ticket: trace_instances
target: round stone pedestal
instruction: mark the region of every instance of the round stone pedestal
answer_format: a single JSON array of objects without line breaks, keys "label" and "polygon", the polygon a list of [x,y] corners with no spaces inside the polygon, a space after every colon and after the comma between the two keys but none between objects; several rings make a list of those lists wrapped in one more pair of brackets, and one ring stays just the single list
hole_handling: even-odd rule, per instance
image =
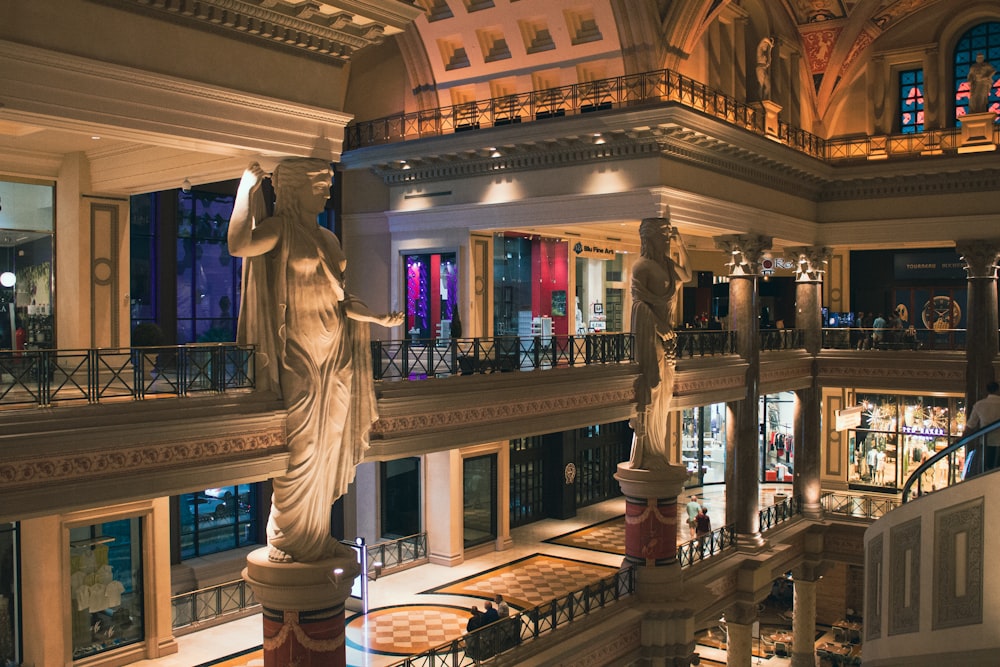
[{"label": "round stone pedestal", "polygon": [[670,565],[676,561],[677,536],[677,498],[688,475],[685,467],[673,465],[651,470],[632,468],[628,462],[618,464],[618,471],[615,475],[626,497],[625,536],[626,562],[651,567]]},{"label": "round stone pedestal", "polygon": [[243,576],[263,607],[263,639],[265,667],[342,667],[346,665],[344,603],[350,594],[354,578],[362,573],[353,553],[312,563],[275,563],[268,560],[269,549],[265,547],[249,554]]}]

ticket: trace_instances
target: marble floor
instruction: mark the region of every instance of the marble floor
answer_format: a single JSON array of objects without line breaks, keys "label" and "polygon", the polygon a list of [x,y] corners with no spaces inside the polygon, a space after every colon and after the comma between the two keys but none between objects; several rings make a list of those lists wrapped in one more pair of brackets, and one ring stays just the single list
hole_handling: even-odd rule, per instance
[{"label": "marble floor", "polygon": [[[481,606],[496,593],[503,594],[513,613],[570,592],[612,574],[621,565],[624,548],[624,497],[580,509],[576,517],[566,520],[547,519],[511,530],[512,548],[469,558],[455,568],[429,564],[383,576],[369,583],[369,613],[346,612],[347,662],[350,667],[388,667],[409,656],[463,635],[471,606]],[[261,617],[256,615],[179,637],[179,653],[162,658],[134,663],[141,666],[178,667],[217,665],[228,667],[255,667],[263,665],[261,650]],[[725,516],[725,488],[720,485],[695,491],[718,527]],[[761,507],[771,505],[776,492],[790,493],[790,485],[765,485],[761,491]],[[687,495],[678,500],[678,544],[691,538],[683,514]],[[702,656],[709,660],[724,660],[725,650],[707,647]],[[788,661],[770,655],[765,664],[780,667]]]}]

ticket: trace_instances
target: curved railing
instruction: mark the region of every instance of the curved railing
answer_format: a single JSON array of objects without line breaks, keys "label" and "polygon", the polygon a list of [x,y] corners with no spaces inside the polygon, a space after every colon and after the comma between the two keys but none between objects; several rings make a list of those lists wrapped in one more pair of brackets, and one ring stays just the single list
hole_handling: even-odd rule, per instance
[{"label": "curved railing", "polygon": [[390,667],[469,667],[511,650],[526,641],[535,640],[595,611],[611,605],[635,592],[635,574],[633,568],[625,568],[610,576],[570,594],[505,618],[420,654],[392,663]]},{"label": "curved railing", "polygon": [[916,485],[918,496],[926,492],[922,487],[922,477],[925,472],[933,469],[936,464],[947,457],[949,461],[949,485],[962,481],[966,477],[971,477],[984,472],[984,448],[990,446],[984,442],[967,455],[963,472],[955,467],[953,454],[960,449],[976,442],[976,440],[1000,428],[1000,421],[996,421],[968,435],[964,436],[944,449],[936,452],[918,465],[903,484],[901,502],[908,502],[912,487]]},{"label": "curved railing", "polygon": [[177,396],[254,389],[254,347],[232,343],[204,343],[177,346],[76,349],[47,349],[0,352],[0,406],[9,407],[47,406],[59,403],[98,403],[114,400],[137,400],[157,396]]},{"label": "curved railing", "polygon": [[[745,103],[695,80],[668,69],[663,69],[447,106],[352,123],[345,130],[345,151],[371,146],[436,136],[615,109],[677,104],[719,119],[729,124],[760,135],[766,135],[764,115],[757,105]],[[830,162],[956,153],[961,145],[960,128],[945,128],[916,133],[871,136],[863,135],[825,139],[779,120],[776,137],[785,145],[804,154]],[[993,143],[1000,143],[1000,127],[993,126]]]}]

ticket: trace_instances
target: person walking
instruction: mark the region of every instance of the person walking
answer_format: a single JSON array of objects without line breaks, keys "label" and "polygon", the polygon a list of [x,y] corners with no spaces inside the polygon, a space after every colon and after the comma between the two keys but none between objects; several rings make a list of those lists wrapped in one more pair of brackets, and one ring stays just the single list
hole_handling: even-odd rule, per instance
[{"label": "person walking", "polygon": [[[986,387],[988,395],[974,403],[971,410],[967,412],[966,423],[963,436],[968,435],[1000,419],[1000,383],[991,380]],[[1000,449],[1000,428],[989,433],[985,437],[985,449],[982,453],[984,457],[984,470],[990,470],[997,466],[997,453]]]},{"label": "person walking", "polygon": [[697,496],[691,495],[686,506],[687,517],[687,522],[690,533],[690,538],[693,539],[696,537],[696,519],[702,507],[698,501]]}]

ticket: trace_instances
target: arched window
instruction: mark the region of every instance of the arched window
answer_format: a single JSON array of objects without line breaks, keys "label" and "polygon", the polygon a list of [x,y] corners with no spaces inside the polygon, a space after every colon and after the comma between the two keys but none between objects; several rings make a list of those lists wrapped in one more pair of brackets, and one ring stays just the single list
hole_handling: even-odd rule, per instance
[{"label": "arched window", "polygon": [[[1000,66],[1000,22],[987,22],[975,26],[962,35],[956,44],[953,63],[955,99],[955,113],[956,125],[960,124],[961,117],[967,113],[969,100],[969,85],[967,79],[970,66],[976,61],[977,54],[982,53],[986,61],[996,66]],[[1000,113],[1000,82],[998,82],[999,71],[995,76],[987,108]]]}]

